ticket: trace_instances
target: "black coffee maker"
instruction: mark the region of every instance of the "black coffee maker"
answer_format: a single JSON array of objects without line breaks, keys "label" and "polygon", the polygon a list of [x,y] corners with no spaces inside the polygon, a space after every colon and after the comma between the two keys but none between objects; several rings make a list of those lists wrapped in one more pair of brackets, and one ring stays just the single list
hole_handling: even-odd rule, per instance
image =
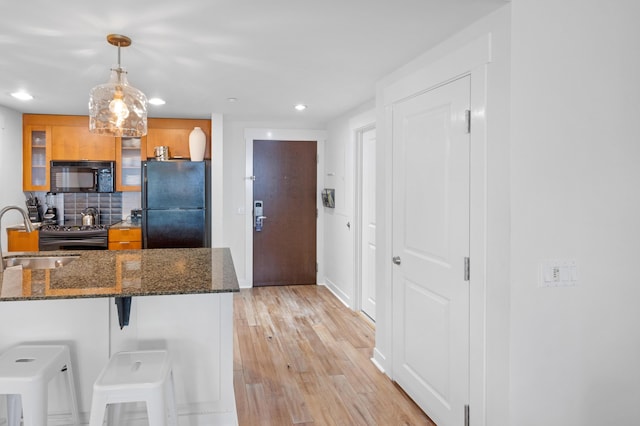
[{"label": "black coffee maker", "polygon": [[32,194],[34,193],[29,193],[29,197],[26,201],[26,203],[29,219],[32,222],[42,222],[42,218],[39,199]]}]

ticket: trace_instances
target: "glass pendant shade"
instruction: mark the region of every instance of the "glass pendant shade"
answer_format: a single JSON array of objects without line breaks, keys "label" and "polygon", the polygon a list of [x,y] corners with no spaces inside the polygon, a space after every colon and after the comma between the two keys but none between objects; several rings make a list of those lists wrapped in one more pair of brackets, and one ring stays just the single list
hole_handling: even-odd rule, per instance
[{"label": "glass pendant shade", "polygon": [[90,121],[89,126],[91,132],[105,135],[121,137],[139,137],[147,134],[147,98],[140,90],[128,85],[125,69],[119,68],[111,69],[111,77],[109,82],[96,86],[90,91],[89,108]]},{"label": "glass pendant shade", "polygon": [[118,65],[111,69],[110,79],[107,83],[99,85],[90,90],[89,105],[89,130],[93,133],[118,137],[139,137],[147,134],[147,100],[145,95],[139,90],[129,85],[126,77],[127,71],[120,66],[120,47],[128,47],[132,41],[126,36],[115,34],[108,34],[107,41],[111,44],[118,47]]}]

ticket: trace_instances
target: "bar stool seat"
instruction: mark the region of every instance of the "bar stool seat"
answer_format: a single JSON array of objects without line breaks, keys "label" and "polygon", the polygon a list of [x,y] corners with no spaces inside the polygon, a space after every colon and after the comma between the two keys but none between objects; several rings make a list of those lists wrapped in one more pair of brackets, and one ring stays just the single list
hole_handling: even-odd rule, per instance
[{"label": "bar stool seat", "polygon": [[173,377],[169,352],[164,350],[120,352],[113,355],[94,383],[89,426],[102,426],[106,409],[108,404],[118,404],[128,402],[146,402],[147,412],[150,426],[178,426],[177,414],[175,404]]},{"label": "bar stool seat", "polygon": [[46,426],[48,410],[48,384],[59,372],[65,372],[68,381],[72,420],[74,425],[79,425],[79,416],[69,349],[66,345],[20,345],[12,348],[0,355],[0,394],[7,394],[7,404],[8,426],[19,426],[21,413],[24,421],[24,426]]}]

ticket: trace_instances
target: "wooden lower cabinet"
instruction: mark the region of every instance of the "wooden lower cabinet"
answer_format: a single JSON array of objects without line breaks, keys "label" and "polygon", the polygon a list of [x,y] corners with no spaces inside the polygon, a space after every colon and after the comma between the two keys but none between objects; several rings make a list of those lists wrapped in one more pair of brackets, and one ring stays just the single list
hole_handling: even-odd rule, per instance
[{"label": "wooden lower cabinet", "polygon": [[109,235],[108,239],[109,250],[133,250],[142,248],[142,239],[141,228],[134,227],[130,228],[121,228],[109,229]]},{"label": "wooden lower cabinet", "polygon": [[36,230],[29,233],[21,229],[7,229],[8,241],[7,247],[10,252],[20,251],[21,252],[30,252],[39,251],[39,240],[38,231]]}]

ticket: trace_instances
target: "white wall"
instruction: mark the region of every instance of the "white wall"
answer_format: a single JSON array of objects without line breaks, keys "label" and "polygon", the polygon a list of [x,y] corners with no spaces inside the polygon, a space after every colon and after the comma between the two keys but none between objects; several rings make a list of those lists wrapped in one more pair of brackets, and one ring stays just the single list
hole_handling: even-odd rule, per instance
[{"label": "white wall", "polygon": [[224,228],[221,246],[230,248],[239,282],[241,287],[251,287],[252,285],[246,273],[248,259],[246,243],[246,216],[252,214],[250,206],[246,206],[246,164],[245,129],[301,129],[324,129],[324,124],[310,121],[288,122],[245,122],[231,121],[225,119],[224,123],[223,150],[224,162],[223,181],[223,204],[222,221]]},{"label": "white wall", "polygon": [[354,249],[357,221],[355,214],[355,179],[356,131],[361,128],[375,123],[374,99],[333,120],[327,126],[327,140],[324,153],[324,187],[335,189],[335,209],[322,207],[321,213],[324,217],[324,283],[346,304],[352,308],[356,306],[354,299],[356,293],[355,286],[355,258]]},{"label": "white wall", "polygon": [[224,212],[224,142],[223,138],[224,132],[224,122],[223,115],[218,113],[212,113],[211,118],[212,123],[211,146],[211,247],[224,247],[224,239],[225,229],[223,220]]},{"label": "white wall", "polygon": [[[18,112],[2,106],[0,108],[0,209],[10,205],[16,205],[22,208],[26,208],[24,195],[22,191],[22,114]],[[6,213],[2,221],[1,237],[2,243],[2,251],[5,253],[7,246],[6,226],[22,222],[22,217],[17,211],[11,211]]]},{"label": "white wall", "polygon": [[[640,418],[640,324],[638,262],[640,251],[640,143],[637,118],[640,114],[640,25],[640,2],[633,0],[564,0],[513,0],[512,125],[512,265],[511,332],[511,425],[637,425]],[[543,259],[576,259],[579,282],[575,287],[538,288],[538,266]]]},{"label": "white wall", "polygon": [[509,425],[509,184],[510,16],[508,5],[475,23],[419,57],[379,82],[376,104],[378,121],[377,142],[377,227],[376,346],[373,358],[392,376],[392,351],[391,302],[392,296],[391,265],[392,249],[391,230],[391,172],[391,156],[390,129],[386,129],[384,103],[385,89],[391,87],[411,87],[432,69],[456,68],[461,62],[450,55],[470,45],[482,45],[486,40],[489,45],[490,61],[483,70],[486,74],[486,110],[474,111],[471,150],[472,199],[471,236],[471,293],[478,292],[477,286],[481,286],[481,297],[473,299],[471,310],[473,337],[471,388],[471,424],[495,426]]}]

